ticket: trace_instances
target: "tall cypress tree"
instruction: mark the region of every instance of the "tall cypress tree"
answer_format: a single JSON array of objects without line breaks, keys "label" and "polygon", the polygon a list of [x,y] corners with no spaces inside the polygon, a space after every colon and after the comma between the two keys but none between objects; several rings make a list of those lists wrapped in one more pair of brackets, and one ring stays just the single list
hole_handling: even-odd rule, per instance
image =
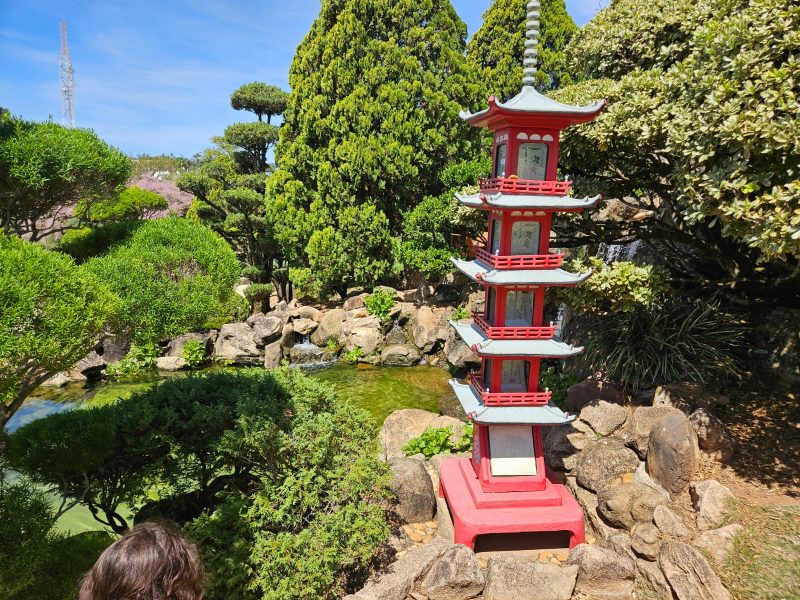
[{"label": "tall cypress tree", "polygon": [[313,232],[332,226],[338,229],[346,207],[372,207],[385,215],[390,233],[397,234],[402,229],[402,214],[428,196],[441,192],[440,171],[449,164],[470,157],[478,146],[478,136],[457,117],[461,107],[475,108],[483,95],[465,60],[467,29],[448,0],[323,0],[318,18],[298,48],[290,70],[291,93],[276,153],[279,169],[268,181],[267,202],[274,215],[276,233],[296,265],[309,264],[306,245]]},{"label": "tall cypress tree", "polygon": [[[468,61],[481,74],[485,92],[506,100],[517,94],[522,86],[522,78],[527,7],[528,0],[493,0],[492,4],[483,17],[483,24],[470,41],[467,50]],[[564,49],[577,29],[565,6],[564,0],[541,0],[541,21],[539,43],[539,61],[535,87],[542,93],[572,82],[567,70]]]}]

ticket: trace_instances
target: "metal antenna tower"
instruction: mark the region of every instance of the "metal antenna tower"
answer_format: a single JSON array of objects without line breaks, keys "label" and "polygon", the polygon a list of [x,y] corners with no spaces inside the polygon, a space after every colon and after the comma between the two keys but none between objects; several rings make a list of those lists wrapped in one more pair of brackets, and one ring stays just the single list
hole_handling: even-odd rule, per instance
[{"label": "metal antenna tower", "polygon": [[62,97],[62,121],[68,122],[69,127],[74,128],[75,124],[74,115],[74,70],[71,61],[67,38],[67,27],[66,20],[62,20],[60,24],[61,43],[60,60],[60,81]]}]

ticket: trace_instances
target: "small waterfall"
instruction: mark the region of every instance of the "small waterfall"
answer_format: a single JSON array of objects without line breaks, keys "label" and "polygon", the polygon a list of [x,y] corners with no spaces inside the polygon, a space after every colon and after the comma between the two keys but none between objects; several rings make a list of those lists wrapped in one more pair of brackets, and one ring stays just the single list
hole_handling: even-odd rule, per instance
[{"label": "small waterfall", "polygon": [[563,327],[566,310],[566,305],[563,303],[561,303],[558,308],[556,320],[556,332],[554,338],[559,341],[562,339]]},{"label": "small waterfall", "polygon": [[304,335],[301,342],[296,344],[288,349],[288,356],[291,367],[299,368],[309,372],[321,370],[330,366],[336,362],[337,355],[331,353],[325,349],[311,342],[309,335]]},{"label": "small waterfall", "polygon": [[609,244],[601,243],[598,249],[598,256],[607,264],[620,261],[631,261],[637,253],[641,245],[641,240],[638,239],[628,243],[614,244]]}]

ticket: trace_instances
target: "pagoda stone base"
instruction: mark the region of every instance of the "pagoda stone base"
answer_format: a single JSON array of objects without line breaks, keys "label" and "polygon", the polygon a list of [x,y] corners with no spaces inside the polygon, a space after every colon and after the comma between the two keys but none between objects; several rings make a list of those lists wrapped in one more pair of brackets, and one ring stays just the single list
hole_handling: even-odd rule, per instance
[{"label": "pagoda stone base", "polygon": [[584,515],[580,506],[563,485],[548,481],[544,490],[533,492],[484,492],[468,458],[455,458],[443,462],[441,467],[439,495],[447,501],[452,517],[455,531],[454,542],[474,549],[477,535],[552,532],[568,532],[570,536],[569,544],[570,548],[585,542]]}]

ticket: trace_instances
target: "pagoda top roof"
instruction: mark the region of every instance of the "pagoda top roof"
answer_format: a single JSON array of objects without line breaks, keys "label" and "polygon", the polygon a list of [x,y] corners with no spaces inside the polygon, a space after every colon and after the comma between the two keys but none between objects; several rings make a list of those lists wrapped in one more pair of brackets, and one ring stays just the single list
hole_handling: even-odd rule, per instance
[{"label": "pagoda top roof", "polygon": [[605,99],[586,106],[577,106],[567,105],[547,97],[537,91],[533,86],[525,85],[519,94],[504,103],[498,101],[493,95],[488,98],[489,107],[476,113],[461,111],[459,116],[472,125],[478,127],[486,127],[493,130],[512,124],[549,126],[553,128],[562,129],[571,125],[585,123],[594,119],[606,105]]},{"label": "pagoda top roof", "polygon": [[467,261],[451,258],[454,265],[472,280],[482,284],[489,284],[501,286],[567,286],[578,285],[593,275],[591,270],[585,273],[572,274],[559,268],[553,269],[540,269],[496,270],[486,265],[480,260]]},{"label": "pagoda top roof", "polygon": [[464,194],[456,193],[455,197],[459,202],[468,207],[480,209],[497,209],[506,210],[525,209],[568,212],[580,211],[596,206],[602,199],[601,195],[579,199],[563,196],[507,194],[499,192],[494,194],[486,193]]},{"label": "pagoda top roof", "polygon": [[481,357],[530,357],[553,358],[565,358],[579,354],[583,351],[583,347],[575,347],[568,344],[550,339],[538,340],[492,340],[476,325],[468,323],[462,324],[450,320],[450,325],[454,328],[465,343]]},{"label": "pagoda top roof", "polygon": [[517,424],[530,425],[560,425],[570,423],[576,419],[576,415],[568,415],[551,402],[543,406],[485,406],[472,386],[459,383],[451,379],[450,384],[468,418],[477,423],[491,425]]}]

